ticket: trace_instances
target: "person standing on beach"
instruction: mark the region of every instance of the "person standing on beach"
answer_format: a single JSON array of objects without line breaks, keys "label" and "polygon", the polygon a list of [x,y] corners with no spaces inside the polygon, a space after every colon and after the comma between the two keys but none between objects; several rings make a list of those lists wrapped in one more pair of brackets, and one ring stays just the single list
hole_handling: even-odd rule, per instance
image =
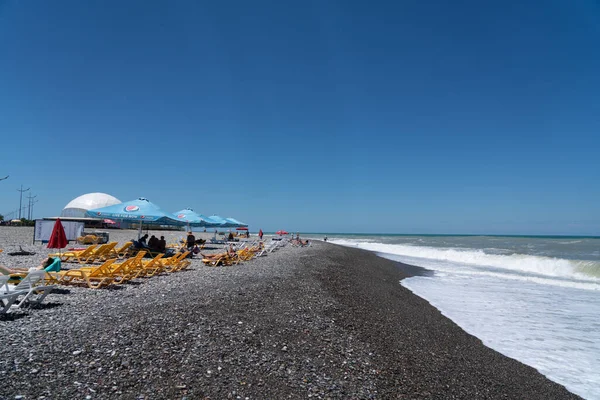
[{"label": "person standing on beach", "polygon": [[262,229],[260,229],[258,235],[260,240],[262,240],[263,237],[263,233]]}]

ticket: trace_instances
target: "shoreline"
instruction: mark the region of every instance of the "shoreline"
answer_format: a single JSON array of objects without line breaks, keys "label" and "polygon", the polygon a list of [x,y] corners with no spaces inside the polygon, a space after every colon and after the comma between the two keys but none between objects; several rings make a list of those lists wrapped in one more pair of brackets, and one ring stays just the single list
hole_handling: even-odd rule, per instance
[{"label": "shoreline", "polygon": [[[66,286],[48,296],[45,305],[0,320],[0,328],[5,334],[6,357],[0,360],[1,398],[40,398],[158,398],[307,398],[525,398],[530,399],[579,398],[530,367],[491,350],[398,282],[422,269],[387,259],[368,251],[315,241],[311,247],[297,248],[289,246],[261,258],[231,267],[208,268],[195,259],[189,270],[136,281],[111,290],[95,290]],[[128,240],[131,232],[120,232],[122,239],[111,233],[111,240]]]}]

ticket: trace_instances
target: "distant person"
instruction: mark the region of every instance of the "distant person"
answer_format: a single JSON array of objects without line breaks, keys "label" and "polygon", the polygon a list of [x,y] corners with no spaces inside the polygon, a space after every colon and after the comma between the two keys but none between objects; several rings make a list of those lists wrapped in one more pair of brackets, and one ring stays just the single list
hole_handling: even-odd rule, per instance
[{"label": "distant person", "polygon": [[228,239],[228,241],[233,241],[234,239],[233,233],[231,232],[229,232]]},{"label": "distant person", "polygon": [[161,236],[157,243],[157,250],[162,253],[164,253],[166,249],[166,241],[164,237],[165,236]]},{"label": "distant person", "polygon": [[56,260],[52,257],[48,257],[43,260],[41,264],[35,267],[27,268],[9,268],[0,264],[0,273],[6,275],[31,272],[39,270],[43,270],[52,264]]},{"label": "distant person", "polygon": [[186,241],[186,246],[188,250],[193,250],[193,249],[195,245],[196,239],[191,230],[190,232],[189,230],[188,235]]},{"label": "distant person", "polygon": [[327,240],[327,236],[326,237],[325,235],[324,240],[326,243],[328,239]]},{"label": "distant person", "polygon": [[258,235],[260,240],[264,239],[263,238],[263,233],[262,229],[260,229]]}]

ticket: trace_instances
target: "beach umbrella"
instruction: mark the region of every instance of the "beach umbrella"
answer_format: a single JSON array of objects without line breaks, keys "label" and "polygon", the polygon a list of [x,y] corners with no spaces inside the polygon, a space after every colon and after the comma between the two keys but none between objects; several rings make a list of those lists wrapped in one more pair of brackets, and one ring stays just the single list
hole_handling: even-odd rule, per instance
[{"label": "beach umbrella", "polygon": [[281,235],[287,235],[288,233],[288,232],[284,230],[280,230],[276,232],[276,234]]},{"label": "beach umbrella", "polygon": [[191,209],[187,208],[174,213],[173,214],[176,219],[184,223],[189,226],[198,227],[215,227],[222,226],[209,218],[203,215],[195,212]]},{"label": "beach umbrella", "polygon": [[239,227],[246,227],[249,225],[230,217],[228,217],[224,219],[234,226]]},{"label": "beach umbrella", "polygon": [[109,206],[95,209],[88,210],[86,213],[87,216],[97,218],[119,220],[129,222],[135,222],[139,223],[138,240],[141,236],[142,228],[142,224],[163,225],[185,225],[185,222],[176,219],[174,215],[165,212],[156,205],[145,198],[141,197],[138,199]]},{"label": "beach umbrella", "polygon": [[212,215],[208,217],[210,218],[209,219],[217,223],[216,227],[217,226],[222,227],[235,227],[238,226],[232,223],[233,222],[228,221],[224,218],[221,217],[217,215]]},{"label": "beach umbrella", "polygon": [[63,226],[59,218],[56,219],[47,247],[51,249],[59,249],[59,256],[60,254],[60,249],[67,247],[68,241]]},{"label": "beach umbrella", "polygon": [[241,231],[248,231],[248,228],[246,227],[239,227],[237,228],[236,229],[236,230]]}]

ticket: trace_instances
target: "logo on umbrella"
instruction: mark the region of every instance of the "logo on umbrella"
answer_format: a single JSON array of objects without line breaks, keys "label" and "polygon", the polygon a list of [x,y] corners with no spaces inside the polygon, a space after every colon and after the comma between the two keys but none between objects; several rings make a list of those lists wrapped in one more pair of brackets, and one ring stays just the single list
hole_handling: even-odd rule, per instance
[{"label": "logo on umbrella", "polygon": [[177,218],[179,218],[181,219],[185,217],[185,214],[179,214],[178,213]]},{"label": "logo on umbrella", "polygon": [[134,212],[139,210],[139,207],[134,205],[129,205],[124,208],[124,211],[129,212]]}]

